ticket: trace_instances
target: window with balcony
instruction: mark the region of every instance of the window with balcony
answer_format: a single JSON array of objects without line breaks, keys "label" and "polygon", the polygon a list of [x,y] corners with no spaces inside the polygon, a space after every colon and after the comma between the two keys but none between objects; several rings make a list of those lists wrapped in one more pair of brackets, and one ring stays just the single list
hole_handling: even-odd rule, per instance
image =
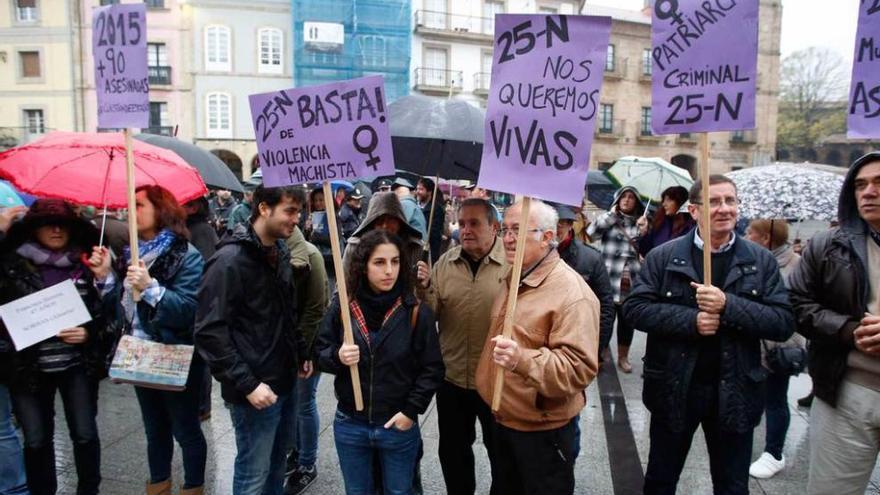
[{"label": "window with balcony", "polygon": [[15,10],[16,20],[19,22],[34,22],[39,20],[39,15],[36,2],[38,0],[15,0]]},{"label": "window with balcony", "polygon": [[231,115],[231,96],[227,93],[210,93],[206,96],[207,106],[207,130],[206,134],[208,138],[232,138]]},{"label": "window with balcony", "polygon": [[613,104],[601,104],[600,109],[599,128],[599,132],[605,134],[612,134],[614,131],[614,125],[613,121],[614,117],[614,108]]},{"label": "window with balcony", "polygon": [[387,65],[386,46],[386,38],[376,35],[365,35],[359,37],[358,41],[360,57],[360,63],[366,67],[384,67]]},{"label": "window with balcony", "polygon": [[166,43],[147,43],[148,72],[149,82],[152,85],[171,85],[171,68],[168,62]]},{"label": "window with balcony", "polygon": [[40,52],[36,51],[19,51],[20,65],[20,77],[24,79],[36,79],[42,77],[40,58]]},{"label": "window with balcony", "polygon": [[641,136],[652,136],[652,111],[651,107],[642,107],[641,112]]},{"label": "window with balcony", "polygon": [[168,115],[168,106],[167,102],[150,102],[149,128],[145,130],[147,133],[160,135],[171,136],[173,132]]},{"label": "window with balcony", "polygon": [[205,33],[205,69],[209,71],[220,71],[227,72],[231,71],[231,31],[228,26],[220,25],[206,26]]},{"label": "window with balcony", "polygon": [[482,14],[483,22],[482,30],[483,34],[494,34],[494,19],[496,14],[501,14],[505,13],[505,7],[504,2],[500,1],[485,0],[483,4]]},{"label": "window with balcony", "polygon": [[449,20],[447,10],[447,0],[424,0],[424,23],[427,28],[443,30],[448,29]]},{"label": "window with balcony", "polygon": [[653,71],[653,61],[651,49],[643,49],[642,60],[642,76],[651,76]]},{"label": "window with balcony", "polygon": [[606,61],[604,70],[607,72],[614,72],[616,67],[615,52],[615,45],[609,43],[607,50],[606,57]]},{"label": "window with balcony", "polygon": [[24,109],[24,127],[29,135],[37,135],[44,134],[46,130],[45,125],[44,112],[40,109]]},{"label": "window with balcony", "polygon": [[450,75],[448,71],[448,50],[444,48],[434,47],[426,47],[424,51],[423,60],[423,74],[419,83],[429,86],[446,87],[450,85]]},{"label": "window with balcony", "polygon": [[275,28],[261,28],[258,32],[259,60],[258,72],[269,74],[283,74],[283,54],[282,50],[283,42],[283,34],[281,29]]}]

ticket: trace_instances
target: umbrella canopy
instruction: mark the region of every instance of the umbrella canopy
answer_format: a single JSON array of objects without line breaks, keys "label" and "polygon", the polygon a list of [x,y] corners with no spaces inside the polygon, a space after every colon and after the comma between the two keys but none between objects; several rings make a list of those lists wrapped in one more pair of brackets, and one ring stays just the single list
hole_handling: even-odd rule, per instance
[{"label": "umbrella canopy", "polygon": [[410,95],[398,99],[389,105],[389,122],[396,168],[410,171],[423,176],[440,176],[447,179],[477,180],[484,136],[485,112],[465,101],[416,95]]},{"label": "umbrella canopy", "polygon": [[838,199],[844,180],[842,175],[795,165],[770,165],[750,168],[728,173],[727,176],[735,182],[741,205],[738,211],[742,217],[752,219],[760,218],[771,219],[810,220],[831,221],[837,218]]},{"label": "umbrella canopy", "polygon": [[586,189],[587,198],[590,202],[600,208],[607,210],[610,208],[613,201],[614,194],[618,188],[604,173],[598,170],[588,170]]},{"label": "umbrella canopy", "polygon": [[[75,203],[100,207],[127,208],[127,191],[125,146],[123,133],[88,133],[54,132],[36,141],[0,153],[0,176],[10,180],[17,189],[38,196],[64,199]],[[187,164],[174,152],[138,141],[132,140],[136,186],[160,185],[169,191],[181,204],[202,196],[208,192],[197,170]]]},{"label": "umbrella canopy", "polygon": [[609,178],[619,187],[627,186],[635,187],[644,198],[655,203],[660,202],[662,192],[669,187],[680,186],[690,189],[694,182],[689,173],[685,170],[657,157],[645,158],[630,156],[618,159],[606,172]]},{"label": "umbrella canopy", "polygon": [[216,189],[224,189],[236,192],[243,193],[243,188],[235,175],[224,162],[211,152],[192,144],[173,137],[143,133],[133,137],[139,140],[172,151],[178,155],[187,163],[198,170],[206,186]]}]

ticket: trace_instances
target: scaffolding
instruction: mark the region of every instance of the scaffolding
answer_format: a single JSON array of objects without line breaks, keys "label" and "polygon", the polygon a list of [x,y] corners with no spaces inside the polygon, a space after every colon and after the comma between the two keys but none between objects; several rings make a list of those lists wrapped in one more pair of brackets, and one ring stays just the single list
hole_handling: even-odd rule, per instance
[{"label": "scaffolding", "polygon": [[390,102],[409,93],[409,74],[411,50],[411,0],[292,0],[294,59],[294,84],[299,87],[380,74],[385,78],[386,97]]}]

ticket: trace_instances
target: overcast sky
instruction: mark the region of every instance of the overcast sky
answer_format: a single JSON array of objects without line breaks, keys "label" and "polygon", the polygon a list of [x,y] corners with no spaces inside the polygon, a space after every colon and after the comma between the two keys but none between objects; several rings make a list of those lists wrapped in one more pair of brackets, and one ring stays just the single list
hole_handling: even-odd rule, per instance
[{"label": "overcast sky", "polygon": [[[783,18],[781,48],[783,58],[793,52],[813,46],[826,47],[839,53],[847,65],[847,74],[851,69],[857,20],[859,0],[783,0]],[[644,0],[587,0],[588,4],[640,10],[644,4]]]}]

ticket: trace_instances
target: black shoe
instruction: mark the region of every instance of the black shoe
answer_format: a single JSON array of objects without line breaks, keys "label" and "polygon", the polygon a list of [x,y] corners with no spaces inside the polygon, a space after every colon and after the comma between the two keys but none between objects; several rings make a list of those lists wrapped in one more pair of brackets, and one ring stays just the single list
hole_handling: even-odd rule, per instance
[{"label": "black shoe", "polygon": [[315,466],[308,468],[301,466],[288,476],[285,489],[285,495],[297,495],[302,493],[317,479],[317,470]]},{"label": "black shoe", "polygon": [[799,407],[808,408],[810,408],[814,398],[814,395],[812,391],[808,395],[804,397],[797,400],[797,403]]}]

